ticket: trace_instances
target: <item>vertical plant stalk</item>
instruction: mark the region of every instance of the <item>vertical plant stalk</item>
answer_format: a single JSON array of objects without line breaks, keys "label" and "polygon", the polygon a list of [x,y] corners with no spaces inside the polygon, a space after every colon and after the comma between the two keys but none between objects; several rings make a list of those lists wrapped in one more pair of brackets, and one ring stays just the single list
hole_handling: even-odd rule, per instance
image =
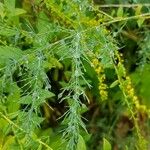
[{"label": "vertical plant stalk", "polygon": [[[116,53],[116,59],[118,59],[118,63],[117,65],[115,61],[113,58],[114,64],[113,62],[114,66],[118,79],[120,85],[119,86],[123,94],[125,102],[127,106],[129,111],[130,111],[131,115],[132,118],[135,126],[135,130],[137,134],[138,138],[138,144],[137,149],[138,149],[141,150],[139,149],[147,150],[147,142],[143,136],[142,136],[138,123],[138,117],[137,119],[138,112],[141,107],[143,107],[143,105],[140,105],[138,98],[135,94],[134,88],[133,88],[131,84],[131,80],[129,76],[126,75],[126,71],[123,64],[123,60],[121,58],[119,53]],[[120,73],[121,69],[122,71],[122,76]],[[145,110],[147,109],[145,108],[144,108]]]},{"label": "vertical plant stalk", "polygon": [[[19,130],[24,133],[26,133],[26,131],[20,127],[8,118],[7,116],[0,112],[0,116],[6,120],[9,124],[13,126]],[[31,137],[32,139],[40,144],[41,144],[47,148],[49,150],[54,150],[52,148],[47,145],[47,144],[42,141],[40,140],[42,139],[38,139],[36,134],[33,133]]]},{"label": "vertical plant stalk", "polygon": [[71,94],[68,95],[67,98],[69,97],[68,101],[69,105],[69,109],[65,119],[67,120],[68,126],[65,130],[64,134],[63,135],[67,141],[67,145],[66,149],[73,150],[75,150],[77,147],[78,141],[80,136],[80,127],[82,127],[86,131],[85,126],[81,119],[80,111],[81,109],[82,103],[80,100],[80,98],[85,96],[85,94],[81,84],[81,80],[83,80],[83,71],[82,73],[83,66],[81,58],[82,58],[82,51],[80,42],[81,36],[78,32],[77,34],[72,42],[73,42],[73,46],[70,50],[70,54],[72,58],[72,75],[69,83],[68,90],[69,90]]}]

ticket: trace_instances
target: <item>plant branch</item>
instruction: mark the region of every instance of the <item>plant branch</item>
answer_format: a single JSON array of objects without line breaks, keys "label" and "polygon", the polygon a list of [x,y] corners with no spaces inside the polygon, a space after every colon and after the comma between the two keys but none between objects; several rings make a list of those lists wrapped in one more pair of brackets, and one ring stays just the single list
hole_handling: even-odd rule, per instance
[{"label": "plant branch", "polygon": [[148,3],[142,4],[138,3],[140,4],[110,4],[104,5],[100,5],[96,4],[100,7],[103,8],[108,8],[113,7],[117,8],[120,7],[124,7],[128,8],[141,6],[148,7],[150,7],[150,4]]},{"label": "plant branch", "polygon": [[[12,125],[16,128],[25,133],[27,133],[25,131],[12,121],[6,116],[1,112],[0,113],[0,117],[1,115],[3,119],[4,118],[8,123]],[[49,149],[47,150],[54,150],[52,148],[47,145],[47,144],[42,141],[40,140],[42,139],[36,139],[32,137],[35,136],[33,137],[38,137],[34,134],[33,136],[29,136],[35,141],[41,144],[47,148]]]}]

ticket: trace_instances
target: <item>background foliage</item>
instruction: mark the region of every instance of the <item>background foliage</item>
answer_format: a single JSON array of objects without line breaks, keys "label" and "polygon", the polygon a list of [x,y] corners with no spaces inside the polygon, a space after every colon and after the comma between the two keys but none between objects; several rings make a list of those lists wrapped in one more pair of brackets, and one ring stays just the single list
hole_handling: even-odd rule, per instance
[{"label": "background foliage", "polygon": [[149,141],[150,139],[150,110],[149,91],[150,79],[149,75],[150,71],[150,31],[149,33],[150,4],[148,0],[134,0],[122,1],[107,0],[103,1],[97,0],[38,0],[1,0],[0,3],[0,149],[5,150],[65,150],[146,150],[150,149]]}]

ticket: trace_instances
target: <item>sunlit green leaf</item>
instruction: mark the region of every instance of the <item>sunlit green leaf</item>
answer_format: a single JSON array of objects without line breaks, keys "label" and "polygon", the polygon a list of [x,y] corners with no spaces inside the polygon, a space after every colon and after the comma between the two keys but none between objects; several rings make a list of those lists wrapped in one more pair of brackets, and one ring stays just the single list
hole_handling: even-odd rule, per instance
[{"label": "sunlit green leaf", "polygon": [[117,17],[123,17],[123,8],[121,7],[119,7],[117,11]]},{"label": "sunlit green leaf", "polygon": [[111,150],[112,148],[111,149],[111,145],[104,137],[103,142],[103,150]]},{"label": "sunlit green leaf", "polygon": [[119,83],[119,81],[117,80],[113,82],[110,86],[110,88],[112,88],[118,85]]},{"label": "sunlit green leaf", "polygon": [[82,136],[80,135],[78,140],[77,149],[78,150],[86,150],[86,147],[85,142]]}]

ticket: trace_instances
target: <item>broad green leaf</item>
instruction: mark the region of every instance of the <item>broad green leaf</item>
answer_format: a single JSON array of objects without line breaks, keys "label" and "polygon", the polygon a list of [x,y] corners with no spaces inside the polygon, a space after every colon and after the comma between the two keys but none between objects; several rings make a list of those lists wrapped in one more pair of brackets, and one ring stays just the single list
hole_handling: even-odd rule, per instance
[{"label": "broad green leaf", "polygon": [[119,7],[117,11],[117,17],[123,17],[123,7]]},{"label": "broad green leaf", "polygon": [[129,150],[127,144],[125,147],[125,150]]},{"label": "broad green leaf", "polygon": [[81,109],[80,107],[80,112],[81,114],[86,112],[87,110],[88,112],[88,107],[84,104],[83,103]]},{"label": "broad green leaf", "polygon": [[[39,94],[37,98],[35,99],[36,103],[34,103],[36,107],[39,106],[46,101],[47,98],[50,98],[55,96],[56,95],[51,92],[50,91],[41,89]],[[24,97],[20,98],[19,103],[24,104],[29,104],[33,103],[33,97],[30,95],[26,96],[22,96]]]},{"label": "broad green leaf", "polygon": [[135,15],[140,15],[141,13],[142,5],[137,5],[139,6],[135,8]]},{"label": "broad green leaf", "polygon": [[111,150],[111,145],[104,137],[103,140],[103,150]]},{"label": "broad green leaf", "polygon": [[0,67],[3,63],[3,65],[7,63],[11,60],[17,60],[17,61],[23,57],[23,52],[19,49],[14,47],[6,46],[0,46],[0,58],[1,62]]},{"label": "broad green leaf", "polygon": [[139,18],[137,21],[138,26],[141,27],[145,20],[144,18]]},{"label": "broad green leaf", "polygon": [[15,137],[10,135],[11,136],[7,136],[6,140],[2,149],[5,150],[10,150],[12,146],[15,142]]},{"label": "broad green leaf", "polygon": [[7,101],[7,105],[8,113],[12,113],[18,111],[20,106],[20,103],[19,105],[18,101],[20,97],[20,92],[18,88],[14,86],[11,87],[14,88],[15,92],[14,92],[10,94],[9,95]]},{"label": "broad green leaf", "polygon": [[142,68],[138,68],[134,73],[133,72],[131,77],[134,84],[134,85],[138,85],[137,87],[138,93],[140,96],[143,104],[145,104],[149,109],[150,107],[150,91],[149,93],[150,89],[149,91],[150,83],[150,65],[148,64],[144,66],[142,72],[140,69]]},{"label": "broad green leaf", "polygon": [[52,128],[49,128],[45,129],[39,129],[39,133],[41,137],[46,137],[53,136],[54,133]]},{"label": "broad green leaf", "polygon": [[78,140],[77,149],[78,150],[86,150],[86,145],[84,140],[82,136],[80,135]]},{"label": "broad green leaf", "polygon": [[30,96],[24,96],[20,98],[19,103],[24,104],[31,104],[32,102],[32,96],[28,95]]},{"label": "broad green leaf", "polygon": [[2,24],[0,24],[0,35],[3,36],[7,37],[16,35],[17,34],[18,34],[16,30],[15,29]]},{"label": "broad green leaf", "polygon": [[42,150],[42,144],[39,145],[37,150]]},{"label": "broad green leaf", "polygon": [[41,95],[39,95],[41,99],[45,99],[50,98],[55,96],[55,94],[47,90],[42,90],[41,88],[40,94]]},{"label": "broad green leaf", "polygon": [[46,34],[45,32],[47,32],[50,26],[49,20],[47,16],[46,16],[44,12],[41,12],[39,15],[39,16],[37,24],[37,28],[40,33],[44,32]]},{"label": "broad green leaf", "polygon": [[47,59],[47,61],[44,61],[43,66],[46,70],[50,70],[52,68],[57,68],[55,67],[62,68],[62,64],[55,58],[51,56],[48,56]]},{"label": "broad green leaf", "polygon": [[119,83],[119,81],[117,80],[113,82],[110,86],[110,88],[112,88],[118,85]]},{"label": "broad green leaf", "polygon": [[[22,121],[25,121],[25,119],[29,119],[29,116],[32,118],[32,122],[31,122],[33,125],[33,129],[35,126],[39,126],[41,122],[42,123],[44,119],[43,117],[39,117],[36,113],[33,112],[29,115],[29,112],[20,112],[19,117],[21,118],[18,118]],[[31,120],[30,119],[30,121],[31,121]],[[27,121],[27,123],[28,123],[28,122]],[[24,126],[24,125],[23,124],[23,126]]]},{"label": "broad green leaf", "polygon": [[14,12],[14,16],[16,16],[21,15],[26,13],[26,11],[24,9],[16,8]]},{"label": "broad green leaf", "polygon": [[3,3],[0,2],[0,15],[2,19],[5,17],[4,7]]},{"label": "broad green leaf", "polygon": [[0,131],[2,132],[1,136],[3,134],[4,136],[6,128],[8,128],[9,124],[3,117],[2,119],[0,115]]},{"label": "broad green leaf", "polygon": [[[142,10],[142,5],[139,5],[139,6],[135,8],[135,15],[139,15],[143,13],[141,12]],[[137,21],[138,26],[141,27],[145,19],[144,20],[144,16],[143,18],[139,18]]]},{"label": "broad green leaf", "polygon": [[44,12],[41,12],[39,15],[38,20],[36,25],[38,30],[38,34],[36,35],[35,40],[34,42],[35,46],[43,46],[44,44],[44,47],[46,43],[47,44],[48,40],[49,42],[52,36],[53,34],[54,36],[54,32],[51,31],[53,31],[52,26],[52,25],[49,21],[48,17],[47,16]]},{"label": "broad green leaf", "polygon": [[56,95],[51,92],[50,91],[41,89],[39,94],[39,98],[37,99],[35,105],[34,103],[35,107],[35,108],[40,106],[41,105],[46,102],[46,99],[50,98],[55,96]]},{"label": "broad green leaf", "polygon": [[15,9],[15,0],[4,0],[4,3],[6,7],[9,11],[11,11]]},{"label": "broad green leaf", "polygon": [[63,141],[62,139],[62,135],[58,134],[53,134],[51,135],[50,136],[50,144],[49,144],[52,149],[55,150],[60,150],[58,149],[65,150],[66,148],[66,141]]}]

